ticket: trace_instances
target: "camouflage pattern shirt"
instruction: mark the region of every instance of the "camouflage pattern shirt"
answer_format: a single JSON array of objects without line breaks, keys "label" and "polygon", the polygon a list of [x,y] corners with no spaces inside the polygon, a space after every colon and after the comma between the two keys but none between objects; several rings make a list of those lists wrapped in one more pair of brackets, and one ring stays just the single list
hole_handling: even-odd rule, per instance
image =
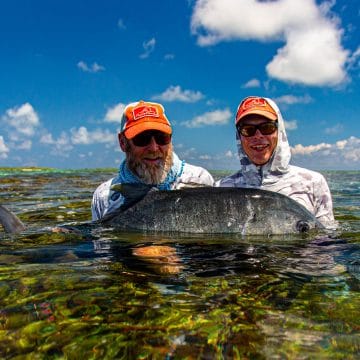
[{"label": "camouflage pattern shirt", "polygon": [[281,112],[275,103],[270,99],[266,99],[277,113],[278,117],[278,139],[277,146],[269,162],[261,166],[257,166],[252,163],[243,149],[239,136],[236,133],[236,138],[240,163],[240,169],[237,173],[219,180],[215,186],[224,187],[239,187],[258,188],[281,193],[288,196],[298,202],[315,215],[316,218],[327,227],[331,228],[335,227],[331,194],[327,183],[323,175],[317,172],[295,166],[290,165],[291,153],[285,129],[284,121]]}]

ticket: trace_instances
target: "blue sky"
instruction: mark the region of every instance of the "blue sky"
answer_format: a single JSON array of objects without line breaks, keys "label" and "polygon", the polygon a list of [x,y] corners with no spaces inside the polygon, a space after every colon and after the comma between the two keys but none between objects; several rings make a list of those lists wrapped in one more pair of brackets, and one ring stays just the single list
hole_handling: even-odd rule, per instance
[{"label": "blue sky", "polygon": [[162,102],[174,129],[174,147],[180,158],[209,169],[238,169],[234,127],[234,114],[241,99],[250,95],[268,96],[277,102],[286,121],[292,153],[292,163],[314,169],[360,169],[360,6],[358,1],[277,0],[273,1],[239,0],[101,0],[61,0],[6,0],[1,2],[0,21],[1,66],[0,73],[0,166],[46,166],[62,168],[117,167],[123,157],[116,140],[121,112],[125,104],[142,99]]}]

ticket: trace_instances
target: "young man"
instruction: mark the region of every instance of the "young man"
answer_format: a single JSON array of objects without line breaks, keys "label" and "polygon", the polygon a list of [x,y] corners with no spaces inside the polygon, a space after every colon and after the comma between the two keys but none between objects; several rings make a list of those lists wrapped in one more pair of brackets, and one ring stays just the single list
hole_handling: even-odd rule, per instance
[{"label": "young man", "polygon": [[119,142],[121,150],[125,152],[126,158],[121,164],[118,175],[99,186],[94,193],[92,203],[92,220],[99,220],[106,214],[119,208],[124,203],[124,198],[119,192],[111,190],[112,185],[121,183],[144,184],[151,184],[162,190],[171,190],[178,189],[187,185],[202,185],[213,186],[214,181],[211,175],[203,168],[191,165],[180,160],[174,152],[172,144],[172,129],[161,104],[151,102],[139,101],[126,106],[123,113],[121,125],[121,131],[118,135]]},{"label": "young man", "polygon": [[241,167],[239,172],[220,180],[216,185],[223,187],[245,187],[260,188],[284,194],[292,198],[309,210],[321,222],[326,226],[333,227],[334,223],[331,194],[326,180],[320,173],[302,168],[290,165],[291,153],[285,130],[284,121],[279,109],[272,100],[255,96],[246,98],[239,105],[235,119],[237,144]]}]

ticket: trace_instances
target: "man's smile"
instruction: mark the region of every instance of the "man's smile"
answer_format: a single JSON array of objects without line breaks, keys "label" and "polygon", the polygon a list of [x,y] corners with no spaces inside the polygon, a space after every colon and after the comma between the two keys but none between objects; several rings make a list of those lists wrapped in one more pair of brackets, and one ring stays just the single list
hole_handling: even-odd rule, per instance
[{"label": "man's smile", "polygon": [[269,147],[269,144],[260,144],[256,145],[252,145],[250,146],[252,150],[258,151],[262,151]]},{"label": "man's smile", "polygon": [[158,164],[162,162],[163,161],[163,157],[158,155],[147,155],[143,157],[143,161],[149,164]]}]

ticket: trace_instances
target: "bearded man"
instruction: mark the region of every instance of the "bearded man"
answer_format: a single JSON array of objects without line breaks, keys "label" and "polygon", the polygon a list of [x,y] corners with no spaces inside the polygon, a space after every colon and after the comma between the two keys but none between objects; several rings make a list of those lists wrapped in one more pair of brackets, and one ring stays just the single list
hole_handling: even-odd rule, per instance
[{"label": "bearded man", "polygon": [[152,102],[139,101],[126,106],[123,113],[121,124],[121,130],[118,137],[120,147],[126,156],[120,166],[118,175],[99,186],[94,193],[92,203],[92,219],[97,220],[117,209],[124,203],[125,199],[118,191],[112,190],[113,185],[127,183],[152,185],[160,190],[173,190],[189,185],[197,185],[213,186],[214,180],[208,171],[180,160],[174,152],[172,142],[172,130],[171,125],[165,114],[165,110],[161,104]]}]

